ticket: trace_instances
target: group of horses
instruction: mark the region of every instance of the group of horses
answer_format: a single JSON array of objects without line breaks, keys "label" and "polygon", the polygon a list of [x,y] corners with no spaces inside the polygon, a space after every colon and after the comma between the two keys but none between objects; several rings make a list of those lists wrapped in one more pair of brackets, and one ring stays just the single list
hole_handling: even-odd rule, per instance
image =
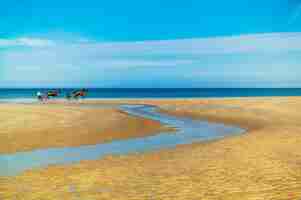
[{"label": "group of horses", "polygon": [[[53,97],[59,97],[61,93],[61,91],[59,90],[51,90],[44,93],[38,92],[37,95],[38,100],[43,101],[47,100]],[[65,97],[67,100],[76,99],[82,98],[86,96],[87,94],[87,89],[82,89],[78,90],[75,90],[71,92],[66,93],[66,95]]]}]

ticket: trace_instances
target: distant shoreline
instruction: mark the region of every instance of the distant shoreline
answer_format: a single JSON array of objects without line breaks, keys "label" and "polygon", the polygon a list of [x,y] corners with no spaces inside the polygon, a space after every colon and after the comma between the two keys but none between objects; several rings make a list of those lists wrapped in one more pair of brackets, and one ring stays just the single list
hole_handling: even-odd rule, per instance
[{"label": "distant shoreline", "polygon": [[[86,95],[87,99],[151,99],[178,99],[187,98],[191,99],[206,98],[231,98],[254,97],[280,97],[297,96],[301,96],[301,88],[260,88],[262,89],[256,88],[193,88],[179,89],[175,88],[169,89],[160,89],[156,88],[138,89],[114,88],[116,89],[110,88],[103,89],[88,89]],[[28,100],[35,99],[37,92],[45,93],[51,89],[40,89],[36,88],[34,89],[0,89],[0,101],[6,100],[17,99],[26,99]],[[74,89],[59,89],[59,98],[64,98],[74,91]]]},{"label": "distant shoreline", "polygon": [[[254,96],[250,97],[248,96],[234,97],[230,97],[224,96],[226,97],[108,97],[110,98],[103,97],[93,98],[87,97],[82,99],[74,100],[66,100],[68,99],[62,97],[49,99],[50,100],[45,101],[45,104],[50,103],[62,103],[71,102],[69,103],[76,102],[81,103],[100,102],[100,103],[104,101],[124,101],[128,100],[132,101],[139,100],[159,100],[157,101],[164,100],[203,100],[201,99],[208,100],[213,100],[234,99],[256,99],[277,98],[290,98],[301,97],[301,96]],[[33,98],[6,98],[0,99],[0,103],[40,103],[37,98],[31,97]]]}]

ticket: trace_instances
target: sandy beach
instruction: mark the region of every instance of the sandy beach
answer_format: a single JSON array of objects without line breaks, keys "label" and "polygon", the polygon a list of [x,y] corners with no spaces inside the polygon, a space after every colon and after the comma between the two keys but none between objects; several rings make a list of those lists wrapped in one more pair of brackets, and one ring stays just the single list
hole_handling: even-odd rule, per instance
[{"label": "sandy beach", "polygon": [[[117,100],[89,101],[90,104],[123,103],[146,104],[156,105],[160,107],[160,111],[171,115],[182,116],[239,126],[247,130],[245,134],[212,141],[179,146],[175,148],[146,153],[117,156],[109,156],[99,160],[83,161],[77,164],[54,166],[38,170],[30,170],[17,177],[0,178],[0,199],[8,200],[13,199],[67,199],[156,199],[253,200],[299,200],[301,196],[301,112],[301,97],[267,97],[265,98],[194,99],[183,100],[179,99],[147,100]],[[154,121],[132,117],[120,112],[116,109],[88,109],[69,107],[59,104],[53,105],[1,105],[0,124],[1,139],[0,152],[12,152],[52,146],[73,146],[100,142],[131,137],[142,137],[149,134],[154,134],[163,129],[161,125]],[[57,125],[63,119],[69,121],[61,124],[70,124],[69,128],[61,128]],[[112,134],[100,137],[95,133],[100,129]],[[120,134],[120,129],[125,130],[128,135]],[[100,123],[98,119],[100,115],[104,116]],[[79,141],[73,134],[79,134]]]},{"label": "sandy beach", "polygon": [[105,107],[101,108],[93,107],[88,107],[82,108],[75,104],[66,104],[60,101],[60,104],[4,104],[0,104],[0,153],[10,153],[23,151],[27,151],[45,148],[66,147],[71,147],[83,145],[91,145],[129,138],[142,137],[155,134],[162,130],[169,130],[170,128],[161,126],[158,122],[146,119],[130,116],[115,108],[111,107]]}]

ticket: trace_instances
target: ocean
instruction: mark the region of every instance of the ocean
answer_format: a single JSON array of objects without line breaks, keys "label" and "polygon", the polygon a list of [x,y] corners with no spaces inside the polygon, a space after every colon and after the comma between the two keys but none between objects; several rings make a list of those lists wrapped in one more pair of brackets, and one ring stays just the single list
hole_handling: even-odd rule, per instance
[{"label": "ocean", "polygon": [[[301,88],[193,88],[185,89],[181,88],[165,89],[160,88],[134,89],[122,88],[124,89],[116,88],[92,88],[88,90],[88,94],[86,98],[152,98],[210,98],[233,97],[258,97],[281,96],[301,96]],[[32,99],[36,98],[35,94],[39,91],[44,92],[51,89],[30,88],[32,89],[0,89],[0,100],[13,100]],[[63,98],[65,97],[67,93],[71,92],[76,89],[60,89],[60,97]]]}]

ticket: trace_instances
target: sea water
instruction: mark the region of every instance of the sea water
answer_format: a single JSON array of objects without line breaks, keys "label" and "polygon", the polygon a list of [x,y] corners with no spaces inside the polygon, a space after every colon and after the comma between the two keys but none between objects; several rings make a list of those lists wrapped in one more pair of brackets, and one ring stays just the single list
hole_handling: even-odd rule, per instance
[{"label": "sea water", "polygon": [[[88,94],[86,98],[189,98],[230,97],[257,97],[280,96],[301,96],[301,88],[187,88],[174,88],[170,89],[158,88],[141,88],[137,89],[121,88],[92,88],[88,90]],[[51,89],[39,88],[30,88],[28,89],[0,89],[0,100],[20,101],[24,101],[36,98],[36,94],[38,91],[45,92]],[[70,89],[60,89],[60,97],[64,98],[67,94],[77,89],[73,89],[69,88]]]}]

